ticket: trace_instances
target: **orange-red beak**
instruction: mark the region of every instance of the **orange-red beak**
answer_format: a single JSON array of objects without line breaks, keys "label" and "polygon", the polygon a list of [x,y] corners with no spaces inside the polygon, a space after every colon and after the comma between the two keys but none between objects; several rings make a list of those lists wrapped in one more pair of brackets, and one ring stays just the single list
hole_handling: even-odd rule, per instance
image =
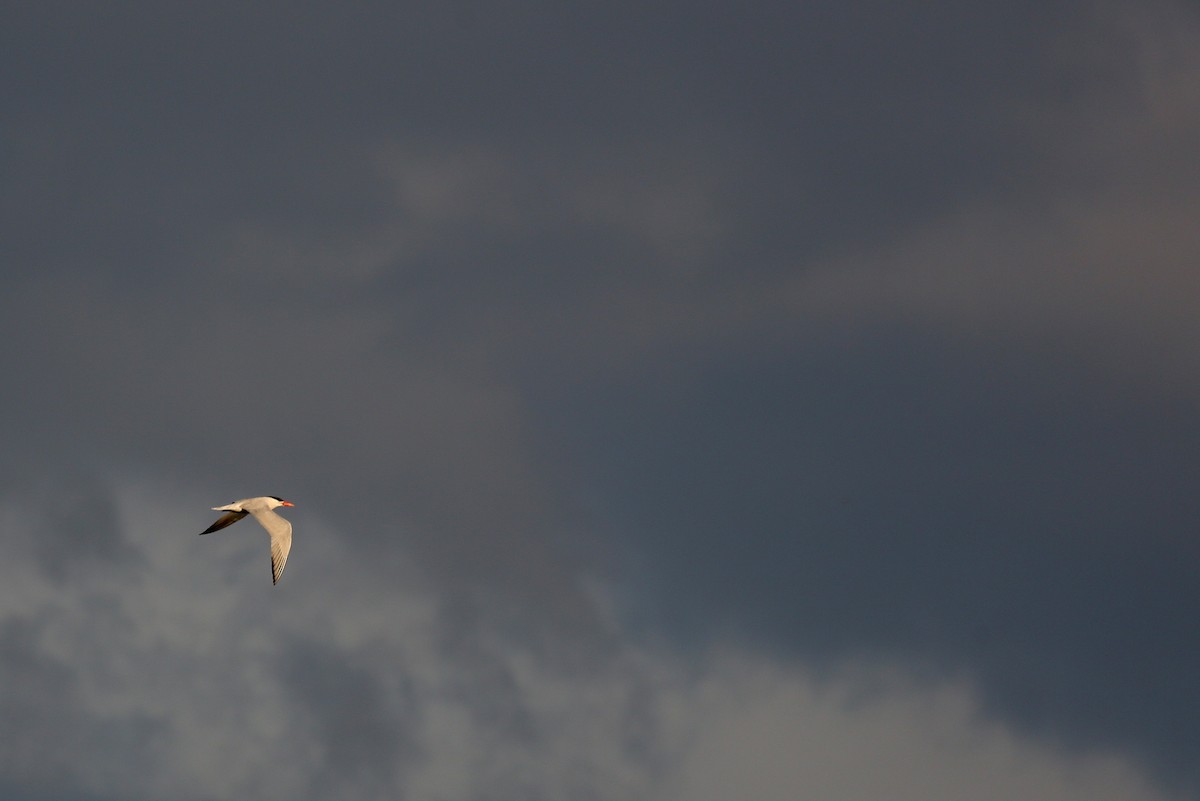
[{"label": "orange-red beak", "polygon": [[294,505],[292,502],[288,501],[283,501],[282,500],[281,505],[287,507],[293,507]]}]

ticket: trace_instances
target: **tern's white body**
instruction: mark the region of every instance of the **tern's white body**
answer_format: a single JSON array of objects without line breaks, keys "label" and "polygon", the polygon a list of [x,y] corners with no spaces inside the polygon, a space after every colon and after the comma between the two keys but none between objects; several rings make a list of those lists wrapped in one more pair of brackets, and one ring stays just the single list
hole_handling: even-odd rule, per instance
[{"label": "tern's white body", "polygon": [[272,576],[273,584],[277,583],[283,571],[291,547],[292,537],[292,526],[289,521],[277,514],[274,510],[282,506],[291,507],[293,503],[274,496],[263,496],[243,499],[223,506],[213,507],[214,511],[227,512],[201,534],[207,534],[226,527],[248,515],[252,515],[270,535]]}]

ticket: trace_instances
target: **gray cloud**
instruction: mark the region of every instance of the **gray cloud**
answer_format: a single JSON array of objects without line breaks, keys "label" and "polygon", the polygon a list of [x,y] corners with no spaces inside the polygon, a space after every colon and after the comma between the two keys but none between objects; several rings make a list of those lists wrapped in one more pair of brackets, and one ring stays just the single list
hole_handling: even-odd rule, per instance
[{"label": "gray cloud", "polygon": [[110,491],[94,485],[85,477],[77,477],[50,488],[44,487],[26,494],[25,501],[39,504],[46,511],[41,525],[31,533],[33,552],[40,567],[48,577],[61,584],[79,575],[84,570],[118,571],[138,566],[138,551],[125,541],[117,511],[113,504]]},{"label": "gray cloud", "polygon": [[43,642],[46,626],[43,621],[8,617],[0,629],[0,706],[8,733],[1,768],[6,782],[16,794],[101,798],[109,792],[119,798],[119,782],[114,780],[123,770],[111,768],[94,776],[80,769],[76,755],[86,753],[89,761],[117,765],[143,765],[153,761],[171,732],[162,720],[146,715],[97,715],[84,703],[76,668],[46,653]]},{"label": "gray cloud", "polygon": [[[818,682],[772,658],[726,645],[682,659],[670,651],[644,650],[625,638],[602,651],[580,651],[561,639],[557,658],[522,634],[527,627],[480,626],[478,613],[452,614],[419,582],[362,573],[347,542],[310,517],[297,532],[306,559],[289,568],[289,577],[320,575],[323,580],[272,586],[244,581],[262,574],[247,563],[266,543],[249,537],[235,559],[213,553],[213,542],[189,532],[163,537],[181,493],[164,493],[162,483],[129,488],[122,481],[115,505],[129,522],[124,534],[144,555],[148,568],[134,581],[93,579],[92,593],[65,592],[52,578],[29,568],[33,557],[8,559],[0,571],[0,608],[5,610],[0,652],[13,752],[30,758],[6,770],[6,786],[21,797],[282,798],[413,796],[460,798],[580,797],[614,799],[682,797],[689,787],[708,786],[715,762],[705,750],[719,746],[733,772],[766,759],[780,792],[853,787],[857,769],[816,771],[811,782],[779,760],[793,745],[812,758],[802,743],[833,725],[846,744],[848,765],[880,748],[947,725],[955,738],[982,736],[958,713],[931,712],[922,694],[869,666]],[[987,777],[991,759],[1008,758],[1006,786],[1021,780],[1032,798],[1094,798],[1097,785],[1115,793],[1138,785],[1137,775],[1117,759],[1114,770],[1042,754],[1033,747],[1009,758],[990,735],[952,761],[954,771],[921,778],[896,769],[885,772],[897,786],[918,788],[959,776]],[[748,763],[722,739],[744,730],[746,714],[762,720],[744,742]],[[932,741],[917,752],[925,766],[939,760]],[[820,686],[837,688],[834,700],[819,701]],[[811,730],[797,727],[814,715],[824,723]],[[49,741],[73,744],[68,750],[43,749]]]},{"label": "gray cloud", "polygon": [[384,685],[374,673],[349,661],[346,654],[313,642],[295,642],[279,653],[278,671],[284,689],[298,700],[298,706],[304,710],[321,748],[319,759],[324,770],[334,774],[330,780],[318,781],[316,792],[339,792],[353,787],[354,794],[370,796],[385,794],[396,785],[396,772],[414,757],[414,734],[421,711],[403,679]]},{"label": "gray cloud", "polygon": [[[975,679],[986,714],[1073,749],[1118,748],[1194,794],[1197,733],[1173,711],[1190,703],[1188,492],[1196,340],[1192,312],[1195,12],[1182,4],[1026,3],[964,8],[686,6],[345,7],[335,16],[265,2],[165,11],[157,6],[16,8],[0,37],[6,127],[1,252],[12,276],[0,304],[0,364],[17,388],[0,399],[10,429],[1,474],[15,491],[5,497],[23,526],[13,557],[36,575],[13,575],[3,620],[46,619],[52,638],[79,640],[42,660],[77,659],[78,702],[121,690],[131,721],[163,711],[129,686],[254,702],[223,720],[175,721],[179,740],[292,725],[320,764],[277,788],[233,748],[160,761],[163,776],[221,775],[196,792],[220,798],[313,786],[369,795],[439,762],[421,742],[473,753],[476,781],[429,785],[528,797],[596,786],[596,764],[635,766],[609,797],[636,796],[666,762],[650,679],[622,668],[632,629],[706,663],[707,647],[732,640],[773,660],[837,672],[847,659],[891,660]],[[399,629],[377,629],[377,652],[347,634],[378,614],[356,602],[357,622],[312,612],[329,630],[283,636],[299,619],[274,606],[255,619],[228,618],[231,599],[163,583],[216,575],[220,591],[263,611],[237,584],[245,539],[195,552],[129,533],[151,511],[166,539],[206,525],[205,508],[251,492],[283,493],[325,526],[337,567],[316,559],[319,544],[299,539],[284,593],[336,579],[402,608],[397,576],[432,606],[421,659],[395,646]],[[530,687],[531,677],[593,690],[622,713],[571,741],[572,717]],[[164,497],[116,506],[107,489],[150,480],[195,502],[195,523]],[[48,586],[95,612],[94,626],[46,612]],[[197,678],[201,641],[228,684]],[[597,599],[596,582],[622,600],[614,623]],[[86,771],[73,780],[86,793],[110,787]],[[576,759],[564,743],[597,749],[603,760]],[[445,668],[441,683],[418,676],[436,658]]]},{"label": "gray cloud", "polygon": [[619,390],[580,389],[593,411],[591,427],[570,426],[585,442],[562,445],[568,452],[592,454],[578,480],[600,495],[609,530],[630,533],[629,549],[650,560],[659,626],[708,638],[718,632],[796,653],[815,664],[866,653],[902,655],[980,677],[991,710],[1070,744],[1134,747],[1174,778],[1191,784],[1195,736],[1181,719],[1164,730],[1166,710],[1188,705],[1193,650],[1186,645],[1194,551],[1183,536],[1194,516],[1175,500],[1186,497],[1196,431],[1181,399],[1129,406],[1127,391],[1024,355],[957,346],[889,331],[841,347],[780,354],[770,361],[702,371],[647,400],[636,385]]}]

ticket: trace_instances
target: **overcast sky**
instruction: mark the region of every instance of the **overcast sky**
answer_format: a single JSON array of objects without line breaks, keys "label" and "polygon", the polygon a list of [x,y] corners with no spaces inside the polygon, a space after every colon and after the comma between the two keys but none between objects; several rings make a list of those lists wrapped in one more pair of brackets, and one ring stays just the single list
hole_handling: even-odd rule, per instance
[{"label": "overcast sky", "polygon": [[[858,2],[290,3],[9,2],[0,31],[0,223],[3,458],[0,467],[0,801],[420,799],[424,801],[1083,800],[1200,799],[1200,511],[1195,502],[1200,451],[1200,6],[1166,1]],[[200,539],[216,505],[263,493],[293,500],[294,547],[281,584],[270,585],[267,537],[250,521]]]}]

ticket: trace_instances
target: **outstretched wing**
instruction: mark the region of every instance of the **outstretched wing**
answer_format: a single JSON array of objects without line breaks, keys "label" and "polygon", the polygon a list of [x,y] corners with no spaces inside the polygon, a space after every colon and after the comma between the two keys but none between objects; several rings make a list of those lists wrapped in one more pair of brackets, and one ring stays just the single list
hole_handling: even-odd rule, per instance
[{"label": "outstretched wing", "polygon": [[249,513],[244,511],[230,511],[222,516],[207,529],[199,534],[204,535],[224,528],[245,517]]},{"label": "outstretched wing", "polygon": [[288,520],[270,510],[254,511],[253,513],[256,519],[270,535],[272,575],[273,584],[277,583],[284,569],[292,543],[292,525]]}]

